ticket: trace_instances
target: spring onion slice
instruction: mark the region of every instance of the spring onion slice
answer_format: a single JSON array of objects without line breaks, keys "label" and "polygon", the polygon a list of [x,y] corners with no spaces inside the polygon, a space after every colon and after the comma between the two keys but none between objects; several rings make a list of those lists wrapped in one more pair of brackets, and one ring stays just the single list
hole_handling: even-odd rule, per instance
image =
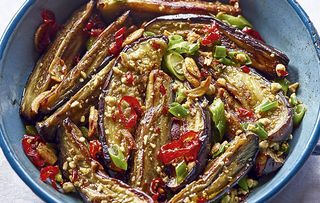
[{"label": "spring onion slice", "polygon": [[173,102],[170,106],[169,111],[172,115],[178,118],[185,118],[189,113],[187,109],[185,108],[180,104],[176,102]]},{"label": "spring onion slice", "polygon": [[187,165],[186,165],[185,161],[181,162],[175,167],[175,168],[177,183],[179,184],[184,181],[184,180],[186,177],[188,173]]},{"label": "spring onion slice", "polygon": [[219,133],[219,137],[216,138],[216,141],[221,141],[224,134],[225,134],[226,130],[226,120],[225,109],[224,104],[220,98],[218,98],[213,101],[213,102],[209,107],[209,109],[211,113],[212,119]]},{"label": "spring onion slice", "polygon": [[115,144],[108,148],[108,152],[110,156],[112,161],[116,167],[121,168],[119,169],[127,170],[128,166],[126,159],[124,156],[124,155],[119,146]]},{"label": "spring onion slice", "polygon": [[256,111],[259,112],[263,112],[261,113],[267,112],[273,110],[277,108],[279,104],[278,101],[272,101],[272,102],[268,100],[264,102],[255,108]]},{"label": "spring onion slice", "polygon": [[303,104],[300,104],[294,107],[293,123],[296,126],[298,126],[301,122],[304,116],[307,109],[306,108]]}]

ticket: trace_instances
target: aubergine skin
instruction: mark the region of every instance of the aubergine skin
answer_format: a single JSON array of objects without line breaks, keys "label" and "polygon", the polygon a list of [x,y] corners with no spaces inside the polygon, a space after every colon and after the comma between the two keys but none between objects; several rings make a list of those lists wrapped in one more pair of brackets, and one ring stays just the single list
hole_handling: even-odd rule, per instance
[{"label": "aubergine skin", "polygon": [[108,64],[106,65],[103,64],[103,67],[99,73],[98,73],[83,87],[62,106],[47,118],[43,121],[37,123],[36,126],[38,131],[43,138],[48,141],[54,141],[55,139],[56,131],[59,126],[65,118],[69,117],[74,123],[79,124],[82,116],[88,117],[89,110],[92,105],[94,106],[99,100],[99,96],[102,88],[105,83],[110,80],[111,74],[110,70],[113,66],[115,62],[115,59],[108,58],[110,59],[105,61]]},{"label": "aubergine skin", "polygon": [[[148,77],[151,71],[154,70],[160,69],[163,55],[167,47],[168,42],[167,37],[159,36],[157,37],[143,38],[126,47],[120,54],[115,65],[113,66],[112,75],[110,82],[106,83],[100,97],[99,107],[98,128],[99,137],[103,147],[103,153],[106,165],[111,169],[111,161],[108,152],[108,147],[115,145],[122,146],[124,151],[123,152],[124,156],[128,159],[132,150],[133,150],[135,145],[133,137],[136,125],[129,129],[127,129],[125,123],[122,123],[119,117],[115,119],[113,117],[119,115],[118,104],[124,96],[133,96],[143,107],[143,102],[145,95],[147,85]],[[133,80],[132,84],[127,83],[126,79],[128,74],[132,76]]]},{"label": "aubergine skin", "polygon": [[106,0],[99,0],[97,4],[98,9],[107,17],[122,10],[127,9],[134,10],[140,12],[145,12],[155,14],[153,13],[162,14],[173,14],[186,13],[209,14],[217,14],[218,12],[222,12],[230,14],[235,15],[239,14],[241,10],[237,1],[231,0],[229,3],[233,5],[223,4],[218,1],[214,2],[198,1],[186,1],[176,0],[172,1],[158,0],[124,0],[120,1]]},{"label": "aubergine skin", "polygon": [[179,15],[173,15],[163,16],[156,18],[149,22],[145,26],[145,30],[153,32],[157,34],[162,34],[165,30],[172,33],[187,34],[191,29],[201,30],[205,27],[211,24],[216,24],[220,32],[223,37],[222,44],[231,49],[235,48],[244,52],[248,54],[252,60],[252,67],[254,67],[258,70],[270,76],[275,77],[277,76],[276,71],[276,65],[279,64],[288,65],[289,61],[288,57],[284,54],[278,50],[270,46],[259,40],[255,39],[247,34],[220,21],[210,16],[189,14],[181,14]]},{"label": "aubergine skin", "polygon": [[[213,141],[213,137],[211,127],[211,117],[207,108],[202,108],[200,102],[189,100],[190,108],[191,113],[182,121],[182,125],[179,131],[183,133],[184,132],[194,131],[199,133],[200,146],[201,146],[196,159],[194,166],[190,169],[189,168],[188,174],[184,180],[178,184],[175,177],[172,177],[167,184],[170,189],[174,191],[178,191],[185,186],[196,179],[203,171],[206,166],[209,156],[210,151]],[[189,89],[189,85],[187,85],[187,89]]]},{"label": "aubergine skin", "polygon": [[47,51],[38,61],[31,75],[30,75],[24,91],[24,93],[21,104],[20,113],[23,118],[28,122],[33,122],[37,117],[38,112],[39,100],[49,89],[52,82],[51,76],[49,72],[51,66],[55,65],[53,61],[59,60],[63,60],[66,67],[69,71],[72,67],[74,57],[79,54],[83,47],[86,43],[87,39],[82,31],[93,11],[95,6],[95,1],[89,1],[89,3],[84,6],[73,14],[69,21],[65,25],[63,29],[59,32],[56,38]]},{"label": "aubergine skin", "polygon": [[261,118],[266,118],[273,122],[269,125],[265,126],[265,128],[268,133],[268,140],[273,141],[282,141],[286,140],[292,131],[292,110],[288,103],[286,99],[281,92],[277,94],[271,93],[271,86],[270,82],[265,79],[259,74],[252,70],[248,73],[244,73],[239,68],[228,66],[223,69],[217,76],[226,80],[226,88],[230,93],[234,97],[238,100],[241,106],[246,109],[253,110],[259,105],[267,98],[270,100],[274,100],[278,101],[278,107],[274,110],[260,115]]},{"label": "aubergine skin", "polygon": [[169,201],[170,203],[181,202],[185,202],[187,199],[191,202],[196,202],[200,198],[205,198],[209,202],[214,202],[227,192],[249,171],[252,166],[257,154],[259,150],[259,139],[256,135],[251,133],[247,133],[236,137],[231,141],[229,146],[224,153],[208,164],[203,175],[196,180],[189,184],[183,189],[178,193],[173,196]]},{"label": "aubergine skin", "polygon": [[[116,179],[108,177],[103,170],[103,167],[96,161],[90,157],[87,141],[81,143],[80,139],[82,136],[80,129],[68,119],[65,119],[59,132],[60,146],[60,156],[62,164],[61,169],[65,177],[69,178],[85,202],[91,202],[95,203],[106,202],[134,202],[138,203],[142,202],[151,203],[154,201],[147,195],[139,190],[134,189],[122,182]],[[69,166],[72,161],[75,167],[71,168]],[[77,176],[73,176],[74,172],[78,174]],[[68,158],[73,160],[68,163]]]},{"label": "aubergine skin", "polygon": [[91,48],[82,58],[79,62],[65,77],[61,83],[55,88],[50,90],[50,91],[40,102],[40,109],[39,109],[42,114],[47,114],[51,112],[56,109],[64,103],[84,85],[89,80],[91,75],[95,74],[106,57],[110,56],[110,52],[109,49],[111,45],[115,40],[114,37],[114,33],[128,23],[127,20],[128,20],[129,12],[126,12],[114,22],[107,27],[99,36]]},{"label": "aubergine skin", "polygon": [[153,179],[164,176],[165,175],[156,169],[164,166],[158,158],[158,154],[160,147],[170,142],[170,129],[169,129],[171,117],[169,113],[163,110],[168,107],[172,101],[173,95],[172,97],[171,85],[172,79],[167,74],[160,70],[154,70],[150,72],[146,95],[146,112],[144,116],[141,120],[136,132],[135,138],[137,150],[134,153],[132,168],[130,175],[130,179],[129,183],[132,187],[137,188],[145,192],[149,192],[148,187]]}]

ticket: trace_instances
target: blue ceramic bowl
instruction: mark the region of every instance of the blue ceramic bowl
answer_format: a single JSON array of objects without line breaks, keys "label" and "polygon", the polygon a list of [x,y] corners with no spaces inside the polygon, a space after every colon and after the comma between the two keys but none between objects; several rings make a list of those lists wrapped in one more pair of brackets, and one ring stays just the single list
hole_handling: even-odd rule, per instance
[{"label": "blue ceramic bowl", "polygon": [[[242,0],[241,4],[244,14],[260,32],[267,42],[281,50],[290,57],[290,79],[302,83],[298,94],[307,107],[308,111],[301,125],[294,133],[291,150],[287,160],[279,172],[271,179],[262,186],[256,189],[248,198],[248,202],[264,202],[281,190],[304,164],[316,144],[320,134],[319,117],[320,85],[319,38],[313,26],[308,17],[297,3],[293,0]],[[80,0],[74,1],[57,0],[27,0],[11,22],[1,40],[0,53],[0,135],[1,147],[12,167],[25,183],[40,197],[47,202],[81,202],[78,198],[56,192],[52,187],[42,182],[39,178],[39,173],[24,154],[21,145],[21,138],[24,133],[24,127],[19,116],[19,105],[25,83],[38,57],[37,53],[34,52],[33,41],[34,32],[40,22],[40,12],[44,7],[53,10],[56,14],[59,22],[64,22],[71,12],[80,6],[84,1]]]}]

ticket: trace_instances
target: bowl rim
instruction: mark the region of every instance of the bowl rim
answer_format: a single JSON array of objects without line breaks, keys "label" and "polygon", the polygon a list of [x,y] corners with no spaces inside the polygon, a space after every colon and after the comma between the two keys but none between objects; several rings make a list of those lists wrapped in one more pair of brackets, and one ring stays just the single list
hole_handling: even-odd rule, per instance
[{"label": "bowl rim", "polygon": [[[55,196],[50,194],[34,180],[24,170],[22,166],[11,152],[8,146],[8,142],[4,136],[4,131],[2,123],[2,119],[0,116],[0,146],[6,158],[11,166],[18,175],[31,190],[39,197],[46,202],[58,202],[58,200]],[[297,161],[297,165],[290,171],[289,171],[288,175],[280,179],[280,180],[269,192],[264,194],[259,200],[259,202],[264,202],[268,200],[280,191],[296,174],[301,168],[304,164],[312,152],[317,143],[320,136],[320,109],[318,109],[317,119],[310,136],[306,148],[302,154],[301,158]],[[28,10],[35,2],[35,0],[26,0],[20,8],[16,13],[8,25],[3,34],[0,40],[0,62],[6,49],[8,43],[11,37],[20,21]],[[307,29],[312,39],[319,60],[318,62],[320,65],[320,38],[313,24],[310,19],[306,13],[302,8],[299,3],[294,0],[286,0],[298,15]]]}]

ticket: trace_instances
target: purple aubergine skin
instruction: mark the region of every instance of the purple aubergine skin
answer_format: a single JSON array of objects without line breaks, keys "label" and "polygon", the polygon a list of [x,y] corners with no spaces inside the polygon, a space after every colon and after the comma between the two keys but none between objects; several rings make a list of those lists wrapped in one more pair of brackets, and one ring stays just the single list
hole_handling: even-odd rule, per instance
[{"label": "purple aubergine skin", "polygon": [[[285,54],[273,47],[261,41],[256,39],[245,33],[240,30],[230,26],[219,20],[210,16],[203,15],[189,14],[179,14],[177,15],[170,15],[158,17],[154,19],[149,22],[144,26],[146,31],[150,31],[161,32],[161,29],[153,30],[152,31],[152,27],[157,25],[161,28],[161,23],[169,22],[172,24],[176,22],[186,22],[189,26],[193,24],[216,24],[220,32],[239,47],[244,50],[254,59],[253,64],[256,69],[266,74],[271,77],[276,77],[277,75],[275,70],[276,64],[282,64],[287,66],[289,62],[289,58]],[[177,30],[176,27],[172,32]]]},{"label": "purple aubergine skin", "polygon": [[[109,167],[111,163],[112,162],[108,152],[108,146],[105,133],[104,119],[105,101],[105,96],[107,95],[111,79],[112,79],[113,72],[111,69],[108,79],[105,83],[101,93],[100,95],[99,102],[98,107],[99,105],[98,116],[98,132],[100,143],[101,141],[103,156],[104,164],[107,169],[109,174],[113,177],[119,176],[118,175],[118,173]],[[124,47],[122,51],[123,52],[125,52],[136,45],[144,41],[155,38],[161,39],[168,43],[168,38],[164,36],[154,36],[156,37],[152,37],[142,38],[136,41],[131,44]],[[119,56],[115,63],[116,64],[118,64],[119,60]]]},{"label": "purple aubergine skin", "polygon": [[[178,185],[173,184],[171,184],[175,182],[173,179],[169,181],[167,185],[170,189],[174,191],[178,191],[188,184],[195,180],[203,171],[206,166],[209,156],[210,152],[213,142],[213,137],[212,122],[210,114],[208,109],[206,108],[202,108],[199,101],[200,108],[201,110],[202,118],[204,121],[204,128],[202,133],[199,139],[200,139],[200,144],[201,146],[197,156],[197,159],[195,165],[188,174],[183,182]],[[188,83],[187,85],[190,87]]]},{"label": "purple aubergine skin", "polygon": [[[74,151],[80,153],[76,155],[80,155],[86,158],[87,166],[93,161],[90,155],[88,144],[83,143],[78,140],[82,135],[80,130],[77,127],[68,117],[63,122],[63,127],[59,131],[59,137],[60,141],[59,143],[61,151],[59,155],[61,162],[59,166],[64,176],[68,179],[69,176],[65,170],[63,170],[62,164],[67,161],[67,157],[71,156],[66,147],[74,147]],[[121,181],[107,176],[104,171],[98,170],[93,174],[101,178],[101,179],[105,179],[112,180],[114,184],[126,189],[147,202],[151,203],[154,201],[148,195],[143,192],[129,186]],[[77,186],[76,189],[79,194],[85,202],[92,202],[81,190],[83,189]],[[69,142],[67,146],[64,145],[65,143],[63,136],[68,136],[69,141],[72,140],[72,142]],[[71,132],[79,132],[79,134],[73,133]],[[68,131],[71,133],[66,133]]]},{"label": "purple aubergine skin", "polygon": [[[272,134],[271,133],[268,137],[268,140],[276,142],[279,142],[288,140],[289,135],[292,133],[293,129],[293,119],[292,121],[293,115],[293,111],[283,93],[281,92],[280,91],[277,95],[279,96],[280,101],[284,103],[286,107],[288,112],[286,117],[285,122],[283,122],[277,131]],[[269,81],[255,70],[252,68],[250,68],[250,72],[254,73],[257,76],[263,79],[266,83],[266,84],[271,85]],[[209,74],[210,72],[213,77],[215,75],[212,69],[209,69]],[[229,94],[234,97],[234,96],[229,90],[228,92]],[[225,88],[228,90],[228,87]]]}]

